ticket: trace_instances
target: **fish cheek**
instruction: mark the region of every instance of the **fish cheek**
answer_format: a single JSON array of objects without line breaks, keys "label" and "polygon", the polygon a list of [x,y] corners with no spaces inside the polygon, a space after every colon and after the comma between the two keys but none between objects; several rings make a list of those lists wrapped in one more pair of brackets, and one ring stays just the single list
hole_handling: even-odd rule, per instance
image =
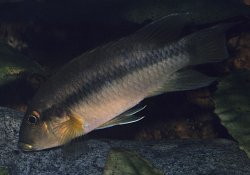
[{"label": "fish cheek", "polygon": [[47,139],[48,139],[48,130],[46,122],[40,121],[38,123],[34,124],[30,123],[30,122],[28,117],[25,117],[22,123],[19,134],[19,142],[27,144],[29,144],[35,147],[39,145]]},{"label": "fish cheek", "polygon": [[38,136],[39,135],[37,131],[38,126],[32,125],[29,123],[28,124],[26,117],[22,123],[19,134],[19,142],[21,142],[27,144],[34,145],[36,143],[36,139]]},{"label": "fish cheek", "polygon": [[33,129],[34,133],[33,140],[35,145],[36,143],[36,148],[39,149],[44,149],[54,147],[59,145],[59,142],[57,137],[55,137],[54,133],[51,132],[48,126],[48,123],[46,122],[42,122],[35,128]]}]

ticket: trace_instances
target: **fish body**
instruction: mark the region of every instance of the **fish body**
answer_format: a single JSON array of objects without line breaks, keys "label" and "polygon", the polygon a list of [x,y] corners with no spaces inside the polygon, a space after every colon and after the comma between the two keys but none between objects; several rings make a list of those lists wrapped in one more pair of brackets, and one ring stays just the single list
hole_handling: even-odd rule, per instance
[{"label": "fish body", "polygon": [[22,1],[11,5],[7,4],[1,10],[0,15],[2,21],[30,21],[57,22],[70,23],[74,22],[81,23],[85,23],[89,25],[98,23],[118,25],[122,24],[126,21],[133,23],[142,23],[149,20],[156,20],[162,17],[175,13],[192,13],[192,18],[195,23],[208,23],[226,19],[238,16],[250,16],[249,8],[240,0],[136,0],[138,1],[130,0],[98,0],[66,1],[59,0],[61,1],[51,1],[41,2],[37,1],[31,2]]},{"label": "fish body", "polygon": [[179,39],[173,35],[179,36],[179,30],[180,25],[175,24],[179,29],[170,28],[168,23],[177,17],[175,16],[167,16],[145,27],[134,34],[116,41],[94,49],[72,60],[53,76],[44,84],[35,96],[25,115],[20,129],[19,140],[19,144],[22,149],[27,151],[44,149],[59,146],[77,137],[88,133],[95,129],[106,127],[105,122],[109,125],[114,125],[113,119],[132,115],[136,112],[126,112],[134,106],[140,103],[145,98],[167,92],[173,91],[194,89],[208,85],[215,80],[200,73],[192,70],[186,69],[186,67],[204,63],[219,61],[228,57],[225,48],[225,44],[224,31],[232,25],[217,26],[199,31]]},{"label": "fish body", "polygon": [[164,16],[175,13],[191,13],[190,17],[194,24],[202,24],[211,23],[228,19],[241,16],[250,16],[250,8],[241,1],[239,0],[179,0],[138,0],[131,4],[127,7],[125,9],[121,14],[123,18],[131,22],[138,23],[142,23],[146,21],[152,20],[156,20]]},{"label": "fish body", "polygon": [[37,73],[42,74],[45,72],[44,71],[40,65],[35,62],[33,62],[23,55],[19,53],[15,50],[7,45],[3,43],[0,43],[0,86],[5,85],[9,83],[18,79],[22,73],[26,72],[33,73]]}]

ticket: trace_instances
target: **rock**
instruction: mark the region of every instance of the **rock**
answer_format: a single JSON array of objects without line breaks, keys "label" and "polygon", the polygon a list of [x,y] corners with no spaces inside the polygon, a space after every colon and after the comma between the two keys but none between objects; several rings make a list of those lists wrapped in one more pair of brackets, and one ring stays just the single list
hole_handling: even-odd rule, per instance
[{"label": "rock", "polygon": [[234,37],[229,40],[229,45],[233,48],[236,53],[235,54],[234,59],[230,60],[232,62],[230,66],[234,69],[239,70],[250,70],[250,31],[250,26],[246,26],[246,28],[247,32],[243,32],[238,36]]},{"label": "rock", "polygon": [[222,139],[206,140],[182,140],[160,141],[156,142],[150,141],[145,142],[137,141],[115,140],[106,139],[92,140],[85,141],[88,145],[88,149],[85,151],[76,151],[76,154],[65,154],[62,148],[53,149],[39,152],[31,152],[25,153],[17,149],[18,132],[21,119],[23,114],[10,109],[0,107],[0,117],[2,122],[0,124],[0,168],[6,170],[11,174],[19,175],[30,174],[54,174],[82,174],[80,175],[90,174],[101,175],[104,171],[107,158],[110,152],[115,148],[127,150],[136,154],[152,164],[153,167],[165,174],[192,175],[193,174],[216,174],[239,175],[246,175],[250,174],[250,159],[248,159],[245,153],[238,148],[238,144],[234,142]]},{"label": "rock", "polygon": [[250,5],[250,0],[243,0],[246,5]]}]

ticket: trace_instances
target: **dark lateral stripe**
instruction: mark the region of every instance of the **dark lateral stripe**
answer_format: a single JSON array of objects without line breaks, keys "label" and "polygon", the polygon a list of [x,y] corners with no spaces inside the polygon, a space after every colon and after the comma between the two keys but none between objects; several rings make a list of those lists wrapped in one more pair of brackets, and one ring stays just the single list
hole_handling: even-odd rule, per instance
[{"label": "dark lateral stripe", "polygon": [[117,80],[127,75],[137,71],[145,67],[148,67],[161,61],[161,60],[156,59],[152,59],[144,58],[146,59],[141,59],[141,61],[129,61],[128,60],[127,65],[120,66],[114,69],[106,69],[107,71],[100,75],[98,75],[93,79],[82,85],[82,86],[77,92],[73,93],[64,100],[61,105],[69,107],[72,105],[76,104],[83,99],[85,99],[92,95],[92,94],[97,92],[107,85],[107,84]]},{"label": "dark lateral stripe", "polygon": [[120,65],[117,67],[112,66],[114,65],[104,65],[102,66],[106,66],[103,72],[98,75],[85,83],[75,92],[71,94],[67,97],[61,103],[56,105],[60,108],[68,108],[68,109],[75,104],[77,104],[83,99],[85,99],[92,95],[92,94],[97,92],[107,85],[109,83],[113,81],[115,81],[129,74],[131,74],[142,69],[158,63],[164,60],[164,59],[179,55],[182,48],[176,48],[172,47],[171,51],[170,49],[164,51],[160,50],[157,50],[149,51],[142,57],[135,57],[134,53],[127,54],[123,53],[119,55],[123,55],[118,58],[121,59],[127,59],[126,64],[124,65]]}]

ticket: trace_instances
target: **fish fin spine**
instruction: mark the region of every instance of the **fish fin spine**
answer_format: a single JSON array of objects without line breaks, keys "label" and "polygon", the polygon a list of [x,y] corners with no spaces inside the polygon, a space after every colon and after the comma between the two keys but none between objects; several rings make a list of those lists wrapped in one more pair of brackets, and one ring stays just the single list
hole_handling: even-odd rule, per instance
[{"label": "fish fin spine", "polygon": [[128,110],[114,118],[103,124],[97,128],[95,129],[103,129],[108,128],[119,125],[124,125],[134,123],[139,121],[143,119],[146,116],[144,116],[141,117],[134,114],[139,113],[139,112],[146,108],[146,106],[136,105],[136,106]]}]

